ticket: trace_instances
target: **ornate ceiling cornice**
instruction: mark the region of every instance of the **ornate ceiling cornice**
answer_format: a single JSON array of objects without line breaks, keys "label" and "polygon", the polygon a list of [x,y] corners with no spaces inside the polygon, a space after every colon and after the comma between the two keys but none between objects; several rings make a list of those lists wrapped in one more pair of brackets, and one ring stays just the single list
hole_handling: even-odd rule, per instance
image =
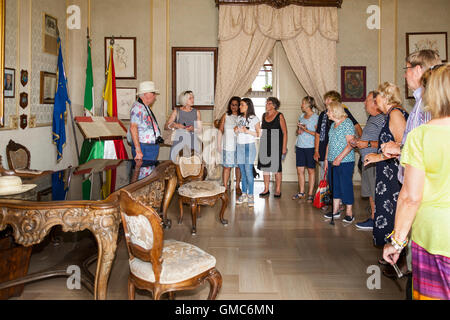
[{"label": "ornate ceiling cornice", "polygon": [[275,8],[282,8],[289,5],[309,6],[318,7],[334,7],[341,8],[343,0],[215,0],[217,6],[222,5],[258,5],[265,4],[271,6]]}]

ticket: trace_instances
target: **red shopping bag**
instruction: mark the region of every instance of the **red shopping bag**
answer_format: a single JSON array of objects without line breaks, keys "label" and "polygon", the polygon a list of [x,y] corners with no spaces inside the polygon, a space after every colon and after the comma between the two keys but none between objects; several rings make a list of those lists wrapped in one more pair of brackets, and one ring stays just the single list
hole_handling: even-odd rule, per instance
[{"label": "red shopping bag", "polygon": [[327,171],[325,171],[325,173],[324,177],[319,183],[319,185],[316,192],[313,203],[313,206],[320,209],[326,205],[327,205],[326,201],[329,197],[329,192],[330,194],[329,187],[326,177],[327,175]]}]

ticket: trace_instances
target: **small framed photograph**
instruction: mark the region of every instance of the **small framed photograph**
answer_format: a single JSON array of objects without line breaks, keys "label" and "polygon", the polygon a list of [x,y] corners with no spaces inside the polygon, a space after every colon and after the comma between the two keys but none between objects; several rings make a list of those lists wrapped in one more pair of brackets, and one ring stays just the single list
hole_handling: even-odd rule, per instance
[{"label": "small framed photograph", "polygon": [[[114,41],[113,50],[114,54],[113,56],[114,60],[115,72],[116,79],[136,79],[136,72],[137,68],[136,63],[136,37],[114,37]],[[110,43],[111,37],[105,37],[105,70],[107,70],[109,61],[110,49]]]},{"label": "small framed photograph", "polygon": [[4,98],[14,98],[15,96],[15,69],[5,68],[4,79]]},{"label": "small framed photograph", "polygon": [[341,66],[341,86],[342,102],[364,102],[366,98],[366,66]]},{"label": "small framed photograph", "polygon": [[117,106],[118,118],[124,120],[130,120],[130,111],[133,104],[136,101],[137,89],[133,87],[118,87],[116,88],[117,96]]},{"label": "small framed photograph", "polygon": [[56,73],[51,73],[43,71],[41,71],[40,76],[40,104],[54,104],[55,99],[56,87],[57,89],[56,83],[57,85]]},{"label": "small framed photograph", "polygon": [[43,51],[50,54],[57,55],[58,53],[58,45],[57,43],[58,33],[57,18],[53,17],[46,13],[44,13],[43,24]]}]

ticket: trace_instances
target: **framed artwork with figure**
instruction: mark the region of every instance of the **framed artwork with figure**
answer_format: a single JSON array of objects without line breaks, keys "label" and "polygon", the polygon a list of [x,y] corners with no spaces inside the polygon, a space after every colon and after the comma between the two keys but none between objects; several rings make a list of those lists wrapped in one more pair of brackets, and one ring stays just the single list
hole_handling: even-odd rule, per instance
[{"label": "framed artwork with figure", "polygon": [[341,66],[341,93],[343,102],[364,102],[366,98],[366,66]]},{"label": "framed artwork with figure", "polygon": [[114,55],[113,53],[115,71],[116,79],[130,79],[128,80],[136,79],[137,70],[136,51],[136,37],[105,37],[105,70],[109,69],[108,68],[109,58],[110,52],[109,48],[111,39],[115,40],[114,41],[113,49]]}]

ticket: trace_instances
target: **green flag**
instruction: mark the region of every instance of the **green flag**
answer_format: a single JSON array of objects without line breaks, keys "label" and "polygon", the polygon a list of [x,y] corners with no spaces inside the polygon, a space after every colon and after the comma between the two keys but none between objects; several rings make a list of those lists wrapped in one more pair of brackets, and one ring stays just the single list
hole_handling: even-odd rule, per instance
[{"label": "green flag", "polygon": [[93,104],[94,99],[93,94],[93,75],[92,62],[91,53],[90,40],[88,40],[88,55],[86,73],[86,81],[85,90],[84,103],[84,107],[88,110],[92,112],[93,107],[94,103]]}]

